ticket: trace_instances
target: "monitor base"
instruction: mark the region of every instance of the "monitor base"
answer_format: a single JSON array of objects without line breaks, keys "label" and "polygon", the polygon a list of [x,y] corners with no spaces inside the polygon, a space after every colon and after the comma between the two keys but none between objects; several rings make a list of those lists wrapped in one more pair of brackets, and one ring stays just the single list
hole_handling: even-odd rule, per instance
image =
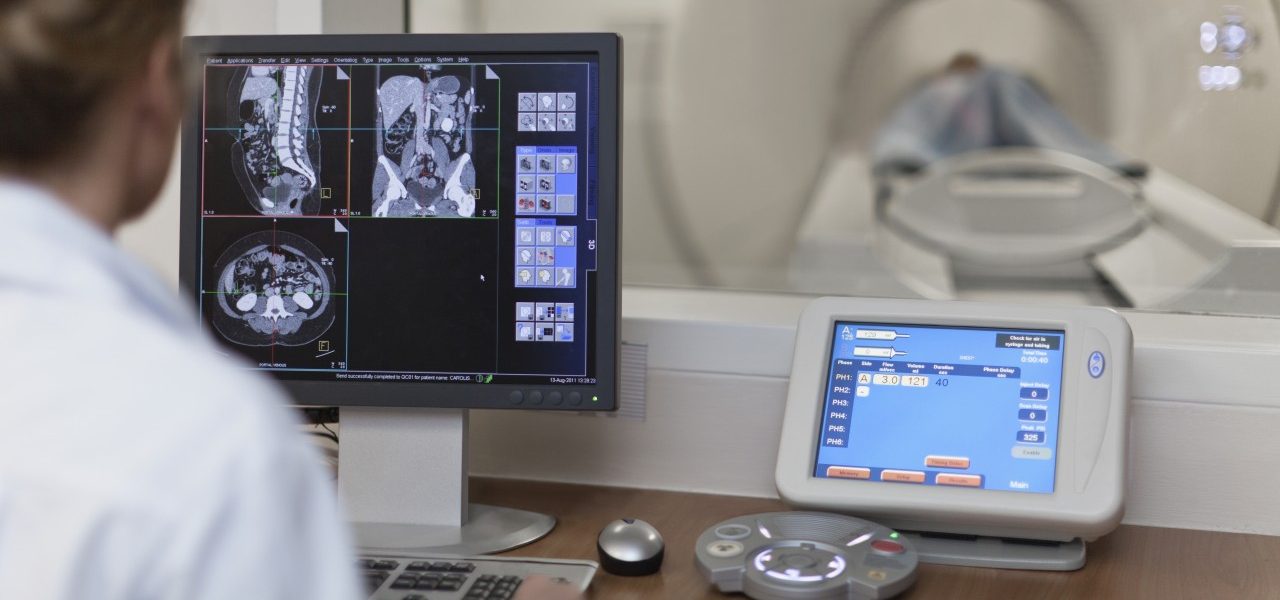
[{"label": "monitor base", "polygon": [[343,407],[340,414],[339,489],[359,548],[382,553],[407,552],[472,555],[500,552],[534,542],[550,532],[557,522],[553,516],[527,511],[468,502],[467,411],[458,409]]},{"label": "monitor base", "polygon": [[1086,545],[1082,540],[1076,539],[1068,542],[1008,541],[999,538],[983,537],[969,538],[939,537],[913,532],[902,532],[917,552],[919,562],[946,565],[1028,570],[1071,571],[1083,568],[1086,558]]},{"label": "monitor base", "polygon": [[481,504],[469,504],[468,520],[460,526],[375,523],[351,523],[357,544],[361,550],[384,552],[417,552],[443,554],[474,555],[497,553],[529,544],[547,535],[557,524],[554,516],[529,511]]}]

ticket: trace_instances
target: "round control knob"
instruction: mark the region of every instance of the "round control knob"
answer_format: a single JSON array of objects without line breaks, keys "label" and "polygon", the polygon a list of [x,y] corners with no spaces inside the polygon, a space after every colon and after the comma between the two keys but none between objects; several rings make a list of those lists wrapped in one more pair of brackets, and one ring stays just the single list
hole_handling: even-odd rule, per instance
[{"label": "round control knob", "polygon": [[835,579],[845,571],[847,564],[843,556],[835,552],[817,547],[813,544],[803,543],[797,545],[779,545],[765,548],[754,557],[751,564],[757,572],[763,574],[766,578],[785,583],[806,584],[816,584]]},{"label": "round control knob", "polygon": [[814,512],[787,511],[740,516],[714,524],[703,531],[694,547],[697,566],[709,582],[721,592],[742,594],[749,598],[804,598],[810,600],[836,600],[852,598],[889,598],[902,593],[915,582],[918,559],[910,541],[888,528],[843,515]]},{"label": "round control knob", "polygon": [[518,391],[512,391],[509,396],[509,399],[512,404],[522,404],[524,400],[524,395],[522,391],[516,390]]},{"label": "round control knob", "polygon": [[548,394],[548,401],[551,405],[558,406],[563,403],[563,394],[558,391],[553,391]]},{"label": "round control knob", "polygon": [[716,536],[723,539],[734,540],[744,539],[750,536],[752,531],[749,527],[739,524],[731,524],[718,527],[714,530]]},{"label": "round control knob", "polygon": [[529,392],[528,398],[531,404],[536,405],[541,405],[543,402],[543,392],[536,390]]}]

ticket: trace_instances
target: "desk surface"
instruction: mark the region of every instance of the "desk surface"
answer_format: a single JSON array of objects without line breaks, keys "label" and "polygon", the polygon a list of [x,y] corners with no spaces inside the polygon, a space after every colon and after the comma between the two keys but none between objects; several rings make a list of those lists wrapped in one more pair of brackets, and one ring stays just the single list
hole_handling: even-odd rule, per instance
[{"label": "desk surface", "polygon": [[[1280,537],[1129,526],[1123,526],[1110,535],[1088,546],[1088,563],[1082,570],[1068,573],[1016,571],[921,565],[916,585],[902,599],[935,598],[1268,598],[1280,594]],[[711,588],[695,570],[692,545],[705,528],[728,517],[786,508],[777,500],[561,484],[472,478],[471,501],[551,513],[560,519],[554,532],[532,545],[506,553],[511,556],[553,557],[597,560],[595,540],[600,529],[615,518],[630,517],[644,519],[659,529],[667,544],[664,566],[658,575],[633,578],[618,577],[600,571],[593,584],[592,598],[615,600],[639,598],[688,599],[724,597]]]}]

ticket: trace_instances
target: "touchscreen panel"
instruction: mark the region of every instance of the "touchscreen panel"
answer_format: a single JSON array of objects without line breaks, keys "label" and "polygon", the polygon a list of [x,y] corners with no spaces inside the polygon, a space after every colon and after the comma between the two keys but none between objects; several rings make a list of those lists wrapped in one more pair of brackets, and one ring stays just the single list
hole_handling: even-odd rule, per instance
[{"label": "touchscreen panel", "polygon": [[836,322],[815,468],[815,477],[1052,494],[1054,486],[1065,332],[1059,331]]}]

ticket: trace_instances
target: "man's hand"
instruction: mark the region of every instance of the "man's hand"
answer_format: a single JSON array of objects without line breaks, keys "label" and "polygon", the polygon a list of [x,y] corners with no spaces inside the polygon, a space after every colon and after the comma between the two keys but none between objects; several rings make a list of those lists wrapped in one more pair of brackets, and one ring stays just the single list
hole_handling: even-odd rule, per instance
[{"label": "man's hand", "polygon": [[542,575],[531,575],[523,580],[512,600],[582,600],[586,598],[568,585],[557,583]]}]

